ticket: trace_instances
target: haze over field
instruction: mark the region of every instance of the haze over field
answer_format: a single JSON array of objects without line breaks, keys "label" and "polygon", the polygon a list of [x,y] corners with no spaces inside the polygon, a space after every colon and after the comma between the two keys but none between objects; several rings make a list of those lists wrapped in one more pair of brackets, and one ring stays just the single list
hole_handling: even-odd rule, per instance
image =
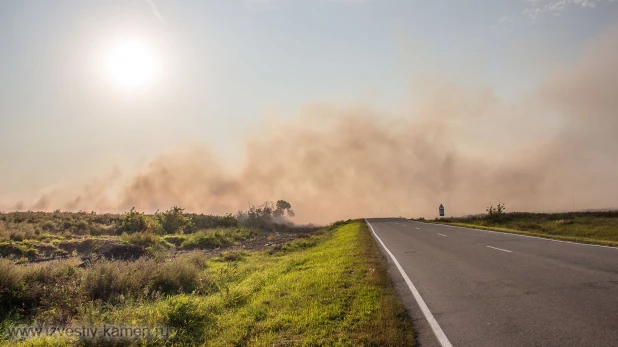
[{"label": "haze over field", "polygon": [[[477,213],[501,199],[509,210],[539,211],[618,207],[618,46],[617,3],[612,1],[552,2],[496,1],[487,6],[446,3],[425,4],[390,1],[328,2],[240,1],[222,5],[186,1],[185,8],[170,2],[135,1],[76,6],[68,14],[57,9],[68,4],[0,4],[0,45],[4,47],[0,63],[0,126],[1,130],[0,210],[44,210],[153,211],[177,204],[192,212],[230,213],[267,200],[285,199],[293,204],[297,221],[321,223],[350,217],[395,215],[434,216],[439,203],[446,204],[449,214]],[[90,52],[103,52],[110,45],[135,58],[140,75],[120,64],[107,69]],[[54,42],[44,29],[64,18],[69,23]],[[140,44],[114,45],[126,38],[127,27]],[[70,69],[70,62],[87,62]],[[303,31],[312,26],[319,35]]]}]

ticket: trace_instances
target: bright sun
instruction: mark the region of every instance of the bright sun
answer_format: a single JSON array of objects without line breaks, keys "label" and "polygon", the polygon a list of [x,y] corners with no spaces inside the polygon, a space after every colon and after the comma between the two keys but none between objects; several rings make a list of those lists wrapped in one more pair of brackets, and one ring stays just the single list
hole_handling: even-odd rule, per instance
[{"label": "bright sun", "polygon": [[114,46],[107,52],[107,70],[111,78],[118,86],[132,88],[147,86],[155,78],[157,61],[154,53],[145,45],[140,42],[134,41],[129,41]]}]

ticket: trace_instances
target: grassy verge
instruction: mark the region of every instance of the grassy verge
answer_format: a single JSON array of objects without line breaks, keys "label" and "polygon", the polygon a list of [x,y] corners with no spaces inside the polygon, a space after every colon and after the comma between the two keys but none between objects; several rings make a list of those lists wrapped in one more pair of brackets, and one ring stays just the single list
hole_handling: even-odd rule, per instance
[{"label": "grassy verge", "polygon": [[525,235],[567,241],[618,247],[618,212],[614,211],[607,212],[580,212],[547,214],[531,213],[510,213],[497,216],[477,216],[465,218],[452,218],[428,221],[434,223],[481,229]]},{"label": "grassy verge", "polygon": [[[413,329],[389,279],[384,261],[365,224],[360,221],[354,221],[266,251],[250,252],[229,252],[206,260],[198,253],[166,261],[164,266],[155,264],[153,260],[143,260],[139,263],[106,261],[89,268],[71,270],[68,264],[57,268],[54,277],[41,267],[31,273],[6,261],[0,270],[11,276],[6,289],[0,293],[11,293],[13,300],[18,300],[19,290],[28,291],[22,280],[35,281],[40,277],[60,283],[70,283],[65,294],[61,286],[54,289],[57,299],[84,300],[68,304],[69,316],[61,316],[71,325],[100,326],[104,324],[125,325],[168,326],[175,332],[168,340],[156,342],[161,345],[252,346],[315,346],[328,345],[351,346],[414,346]],[[56,316],[61,306],[41,307],[32,295],[25,295],[32,307],[29,314],[15,312],[5,315],[0,327],[6,327],[14,323],[25,323]],[[21,345],[41,345],[49,344],[83,345],[77,340],[55,338],[44,341],[27,340]],[[15,345],[14,341],[4,340],[5,345]],[[135,346],[145,341],[134,341]]]}]

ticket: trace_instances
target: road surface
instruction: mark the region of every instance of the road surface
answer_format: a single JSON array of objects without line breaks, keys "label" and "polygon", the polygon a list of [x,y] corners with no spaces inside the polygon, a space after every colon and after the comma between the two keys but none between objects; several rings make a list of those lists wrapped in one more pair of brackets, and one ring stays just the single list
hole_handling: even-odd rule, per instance
[{"label": "road surface", "polygon": [[509,234],[410,221],[401,219],[366,219],[389,263],[389,271],[406,306],[413,317],[422,346],[568,346],[618,346],[618,249],[612,248],[561,242]]}]

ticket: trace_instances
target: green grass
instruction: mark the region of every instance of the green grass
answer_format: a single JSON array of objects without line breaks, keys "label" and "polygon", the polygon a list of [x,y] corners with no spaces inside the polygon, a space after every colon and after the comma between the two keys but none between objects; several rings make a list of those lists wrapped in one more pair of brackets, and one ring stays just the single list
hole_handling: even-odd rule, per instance
[{"label": "green grass", "polygon": [[[270,251],[250,252],[227,252],[206,261],[199,254],[177,260],[169,259],[167,267],[142,259],[140,264],[124,262],[104,262],[89,269],[70,270],[66,267],[56,267],[53,275],[42,264],[40,270],[25,273],[10,262],[0,263],[5,286],[13,296],[28,288],[23,285],[24,278],[32,282],[38,276],[49,282],[76,281],[72,285],[78,293],[56,293],[59,298],[73,297],[84,302],[68,306],[71,315],[69,321],[90,325],[113,324],[170,326],[176,333],[168,340],[159,345],[253,346],[414,346],[414,334],[411,324],[393,289],[381,255],[364,222],[354,221],[329,230],[325,229],[308,238],[296,240]],[[38,305],[32,305],[32,315],[20,318],[22,323],[51,315]],[[21,345],[54,345],[65,342],[69,345],[80,345],[80,341],[56,340],[27,341]],[[5,315],[0,327],[16,321],[15,316]],[[148,289],[159,288],[154,294]],[[12,345],[12,341],[5,341],[5,345]]]},{"label": "green grass", "polygon": [[515,212],[492,217],[486,216],[477,216],[465,218],[451,218],[432,221],[438,223],[518,234],[575,242],[613,246],[618,246],[618,211],[609,211],[607,212],[580,212],[544,214],[538,213],[525,213]]},{"label": "green grass", "polygon": [[[239,242],[249,240],[262,233],[258,229],[236,228],[217,228],[215,229],[205,229],[192,234],[188,234],[180,243],[181,248],[186,249],[211,249],[219,247],[225,247],[233,245]],[[180,241],[171,239],[170,241]]]}]

